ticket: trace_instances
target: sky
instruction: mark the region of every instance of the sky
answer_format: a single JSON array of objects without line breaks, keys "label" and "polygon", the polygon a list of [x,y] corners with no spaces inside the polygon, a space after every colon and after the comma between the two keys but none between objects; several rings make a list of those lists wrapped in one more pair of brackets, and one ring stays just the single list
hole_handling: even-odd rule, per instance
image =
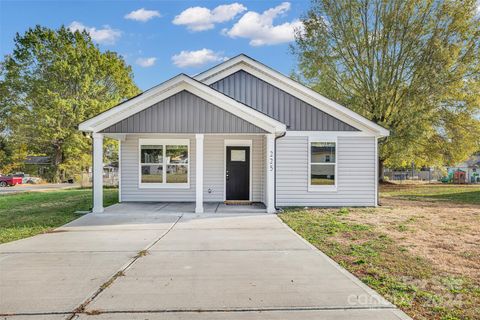
[{"label": "sky", "polygon": [[273,1],[116,1],[109,0],[99,1],[42,1],[0,0],[0,53],[1,57],[12,52],[14,44],[13,40],[17,32],[21,34],[37,24],[51,28],[57,28],[64,24],[72,30],[88,30],[94,41],[101,50],[110,50],[119,53],[133,69],[135,82],[143,91],[180,73],[193,75],[236,55],[244,53],[287,75],[294,69],[296,61],[288,49],[293,39],[293,30],[300,26],[299,20],[309,8],[309,0],[293,0],[289,2]]}]

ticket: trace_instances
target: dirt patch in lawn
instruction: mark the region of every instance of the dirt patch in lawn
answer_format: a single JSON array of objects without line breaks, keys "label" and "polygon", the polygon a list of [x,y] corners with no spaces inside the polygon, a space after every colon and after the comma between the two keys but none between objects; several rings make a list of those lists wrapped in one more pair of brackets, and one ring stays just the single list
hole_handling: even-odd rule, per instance
[{"label": "dirt patch in lawn", "polygon": [[466,275],[480,284],[480,206],[448,203],[411,201],[392,198],[385,198],[381,200],[382,206],[375,209],[353,209],[346,219],[359,223],[365,223],[379,229],[414,254],[426,258],[439,270],[460,276]]},{"label": "dirt patch in lawn", "polygon": [[432,202],[407,199],[389,196],[381,199],[382,206],[375,208],[307,209],[288,209],[280,216],[290,227],[386,298],[406,312],[414,319],[434,319],[443,320],[466,319],[480,319],[480,206],[475,204],[459,204],[441,201]]}]

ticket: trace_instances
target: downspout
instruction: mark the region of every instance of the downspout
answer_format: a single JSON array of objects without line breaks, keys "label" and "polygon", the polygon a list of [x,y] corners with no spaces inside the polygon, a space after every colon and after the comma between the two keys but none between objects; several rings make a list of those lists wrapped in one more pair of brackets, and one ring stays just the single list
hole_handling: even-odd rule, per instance
[{"label": "downspout", "polygon": [[[277,207],[276,202],[276,194],[277,194],[276,190],[277,172],[277,140],[286,136],[286,130],[284,133],[280,135],[275,137],[274,142],[274,174],[274,207],[276,211],[281,210]],[[287,128],[289,127],[288,125]]]}]

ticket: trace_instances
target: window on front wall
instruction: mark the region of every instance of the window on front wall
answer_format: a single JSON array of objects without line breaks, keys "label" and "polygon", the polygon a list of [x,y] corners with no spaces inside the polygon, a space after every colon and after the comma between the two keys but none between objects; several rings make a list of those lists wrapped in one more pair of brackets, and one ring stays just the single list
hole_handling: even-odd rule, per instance
[{"label": "window on front wall", "polygon": [[322,142],[319,141],[315,142],[310,142],[310,162],[309,164],[310,168],[309,185],[313,187],[331,186],[335,186],[336,172],[336,142]]},{"label": "window on front wall", "polygon": [[155,143],[141,143],[140,148],[140,183],[144,186],[155,186],[159,185],[170,186],[188,186],[189,178],[189,152],[188,143],[181,143],[173,141],[161,143],[159,141]]},{"label": "window on front wall", "polygon": [[163,183],[163,145],[141,145],[141,183]]}]

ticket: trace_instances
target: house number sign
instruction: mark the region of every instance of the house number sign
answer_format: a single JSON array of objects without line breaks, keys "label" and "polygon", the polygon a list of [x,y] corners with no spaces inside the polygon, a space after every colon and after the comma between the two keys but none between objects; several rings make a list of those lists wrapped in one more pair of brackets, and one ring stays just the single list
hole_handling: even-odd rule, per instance
[{"label": "house number sign", "polygon": [[270,151],[269,156],[269,171],[273,171],[274,169],[274,155],[273,151]]}]

